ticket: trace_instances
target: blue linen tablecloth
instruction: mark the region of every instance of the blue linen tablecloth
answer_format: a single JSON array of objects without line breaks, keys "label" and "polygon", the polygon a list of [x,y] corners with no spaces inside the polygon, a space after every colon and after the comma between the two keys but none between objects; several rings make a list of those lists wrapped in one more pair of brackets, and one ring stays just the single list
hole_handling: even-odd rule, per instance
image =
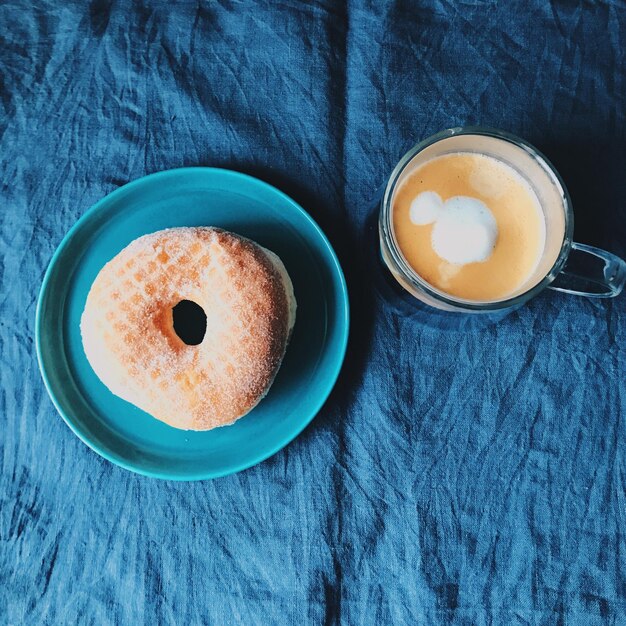
[{"label": "blue linen tablecloth", "polygon": [[[7,0],[0,5],[0,380],[0,624],[581,624],[626,624],[626,388],[626,297],[600,302],[547,292],[497,325],[475,332],[438,331],[391,307],[372,284],[367,261],[374,253],[365,230],[373,196],[404,151],[417,141],[447,126],[482,123],[521,135],[546,153],[565,178],[576,206],[576,239],[626,256],[626,8],[623,2],[451,0],[315,2],[31,2]],[[104,461],[75,438],[52,407],[39,376],[33,338],[36,299],[45,268],[66,230],[100,197],[146,173],[187,165],[221,166],[247,172],[278,186],[304,206],[324,228],[344,265],[353,305],[352,332],[346,364],[333,394],[311,426],[282,452],[246,472],[214,481],[182,484],[139,477]]]}]

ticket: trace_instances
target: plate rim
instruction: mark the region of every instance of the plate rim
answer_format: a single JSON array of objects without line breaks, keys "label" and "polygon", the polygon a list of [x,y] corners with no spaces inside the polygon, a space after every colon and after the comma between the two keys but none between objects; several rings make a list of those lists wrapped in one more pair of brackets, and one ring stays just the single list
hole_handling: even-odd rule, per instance
[{"label": "plate rim", "polygon": [[[108,461],[128,471],[147,477],[182,482],[188,482],[218,478],[238,473],[265,461],[295,440],[318,414],[334,389],[345,360],[350,331],[350,306],[348,289],[343,270],[336,253],[325,233],[309,213],[297,202],[284,192],[269,183],[248,174],[227,168],[195,166],[166,169],[143,176],[128,182],[105,195],[88,208],[74,223],[65,234],[57,246],[48,263],[38,294],[35,317],[35,344],[38,366],[47,392],[57,412],[76,437],[97,454]],[[54,269],[73,236],[83,228],[84,223],[94,214],[102,211],[102,207],[117,196],[148,181],[175,175],[183,176],[200,172],[227,175],[247,180],[279,195],[308,221],[324,245],[330,257],[335,274],[338,278],[338,287],[341,303],[338,319],[342,322],[343,330],[340,342],[338,355],[329,378],[331,382],[315,403],[309,417],[304,420],[294,432],[285,438],[281,438],[276,445],[249,461],[245,461],[223,471],[202,471],[183,474],[171,474],[166,471],[147,470],[128,461],[119,454],[111,453],[90,441],[74,423],[74,417],[68,416],[59,401],[47,373],[41,346],[43,329],[42,308]]]}]

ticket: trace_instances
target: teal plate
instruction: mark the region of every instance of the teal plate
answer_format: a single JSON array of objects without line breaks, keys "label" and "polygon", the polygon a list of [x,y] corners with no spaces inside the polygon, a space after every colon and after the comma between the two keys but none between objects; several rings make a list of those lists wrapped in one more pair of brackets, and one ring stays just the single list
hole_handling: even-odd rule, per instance
[{"label": "teal plate", "polygon": [[[180,480],[211,479],[243,470],[271,456],[295,438],[317,414],[336,382],[345,354],[349,328],[349,310],[346,284],[337,257],[321,229],[297,203],[270,185],[242,173],[212,168],[185,168],[152,174],[123,186],[101,200],[83,215],[67,234],[54,254],[43,281],[36,314],[36,345],[41,374],[55,406],[74,433],[97,453],[122,467],[148,476]],[[92,371],[82,348],[79,323],[90,286],[103,265],[136,237],[168,227],[214,225],[251,238],[280,255],[292,279],[298,306],[295,327],[284,361],[268,395],[254,410],[233,425],[206,432],[178,431],[112,394]]]}]

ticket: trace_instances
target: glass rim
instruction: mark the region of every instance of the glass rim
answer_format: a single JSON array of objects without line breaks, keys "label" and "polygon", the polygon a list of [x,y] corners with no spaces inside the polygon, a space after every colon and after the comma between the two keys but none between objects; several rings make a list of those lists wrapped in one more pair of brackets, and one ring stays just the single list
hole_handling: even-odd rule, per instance
[{"label": "glass rim", "polygon": [[[573,226],[574,216],[569,193],[559,173],[549,160],[536,148],[524,140],[506,131],[480,126],[465,126],[446,129],[431,136],[418,143],[405,153],[393,170],[386,184],[381,204],[379,227],[381,240],[397,269],[410,286],[453,308],[461,308],[471,311],[492,311],[516,306],[524,303],[546,288],[561,271],[570,251],[573,235]],[[423,279],[410,265],[404,257],[397,242],[392,224],[392,199],[399,179],[413,159],[426,148],[445,139],[463,135],[475,135],[491,137],[509,142],[526,151],[550,177],[559,191],[563,201],[564,223],[563,239],[559,253],[553,265],[544,278],[527,290],[512,297],[496,300],[482,301],[457,298],[438,289]]]}]

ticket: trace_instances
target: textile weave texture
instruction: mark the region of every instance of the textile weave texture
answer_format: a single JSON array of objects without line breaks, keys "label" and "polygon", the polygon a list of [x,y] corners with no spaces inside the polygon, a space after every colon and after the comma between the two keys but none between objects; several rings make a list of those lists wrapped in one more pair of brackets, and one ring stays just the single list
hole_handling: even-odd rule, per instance
[{"label": "textile weave texture", "polygon": [[[444,128],[472,123],[501,128],[522,136],[545,153],[564,177],[575,205],[575,239],[626,256],[626,6],[622,1],[534,0],[420,0],[325,2],[174,2],[3,0],[0,9],[0,624],[152,625],[157,624],[507,624],[626,625],[626,296],[607,302],[546,292],[500,323],[475,332],[440,331],[395,308],[378,292],[367,267],[376,250],[367,232],[374,197],[403,153],[418,141]],[[351,293],[352,327],[347,359],[336,387],[320,414],[297,440],[265,462],[238,475],[199,483],[164,482],[134,475],[103,460],[81,443],[57,415],[39,377],[34,346],[35,306],[44,271],[63,235],[94,202],[130,180],[164,169],[197,165],[231,168],[257,176],[291,195],[320,223],[340,257]]]}]

